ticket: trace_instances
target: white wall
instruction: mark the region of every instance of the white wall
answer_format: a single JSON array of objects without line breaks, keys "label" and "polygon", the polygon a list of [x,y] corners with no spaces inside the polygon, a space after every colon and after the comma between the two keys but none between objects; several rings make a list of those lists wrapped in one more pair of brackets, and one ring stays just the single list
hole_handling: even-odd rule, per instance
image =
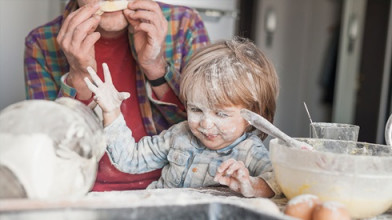
[{"label": "white wall", "polygon": [[213,0],[196,0],[198,1],[190,0],[159,0],[162,2],[169,4],[177,5],[181,5],[189,7],[194,8],[198,11],[203,21],[209,36],[212,43],[219,40],[230,39],[236,35],[237,24],[238,16],[238,5],[240,0],[224,0],[225,4],[224,4],[219,0],[211,1]]},{"label": "white wall", "polygon": [[24,39],[30,30],[51,20],[60,14],[60,0],[0,0],[0,110],[1,110],[11,104],[25,99],[25,97],[23,63],[24,45]]},{"label": "white wall", "polygon": [[[309,121],[304,108],[303,102],[306,102],[314,121],[329,121],[329,110],[321,102],[322,91],[319,83],[322,71],[324,56],[328,46],[328,43],[332,36],[331,29],[336,26],[339,13],[340,2],[336,0],[264,0],[258,2],[257,8],[256,29],[256,43],[267,55],[275,63],[280,80],[281,89],[278,101],[275,124],[283,131],[292,136],[299,137],[308,137],[309,133]],[[276,12],[277,22],[276,31],[273,37],[273,42],[271,48],[266,45],[266,33],[264,29],[265,16],[268,9],[272,9]]]}]

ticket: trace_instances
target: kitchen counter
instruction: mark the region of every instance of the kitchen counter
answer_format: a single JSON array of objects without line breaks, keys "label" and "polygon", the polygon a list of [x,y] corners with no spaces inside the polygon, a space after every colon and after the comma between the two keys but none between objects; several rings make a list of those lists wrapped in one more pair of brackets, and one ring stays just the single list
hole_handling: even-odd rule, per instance
[{"label": "kitchen counter", "polygon": [[[100,192],[92,192],[81,198],[45,201],[39,200],[16,199],[8,200],[0,200],[0,220],[7,219],[82,219],[117,219],[121,218],[134,219],[181,219],[185,218],[190,219],[223,219],[227,218],[256,219],[268,219],[275,220],[280,219],[287,220],[294,219],[281,214],[288,200],[284,198],[271,200],[277,205],[280,210],[275,210],[267,200],[260,198],[245,198],[225,187],[209,187],[211,188],[191,189],[163,189],[147,190]],[[392,209],[387,212],[374,218],[370,218],[365,220],[381,220],[392,219]]]}]

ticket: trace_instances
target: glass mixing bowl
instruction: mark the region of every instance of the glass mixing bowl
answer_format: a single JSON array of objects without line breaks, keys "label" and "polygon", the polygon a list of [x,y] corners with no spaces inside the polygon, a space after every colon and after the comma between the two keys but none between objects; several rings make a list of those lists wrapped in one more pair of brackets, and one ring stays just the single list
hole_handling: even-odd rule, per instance
[{"label": "glass mixing bowl", "polygon": [[352,218],[362,218],[375,216],[384,212],[390,208],[392,204],[392,150],[390,146],[358,142],[324,139],[298,138],[298,140],[308,143],[314,147],[315,151],[308,151],[294,148],[290,148],[283,142],[277,139],[270,140],[270,148],[271,160],[278,183],[286,197],[289,199],[301,194],[313,194],[319,197],[323,201],[337,201],[345,204]]}]

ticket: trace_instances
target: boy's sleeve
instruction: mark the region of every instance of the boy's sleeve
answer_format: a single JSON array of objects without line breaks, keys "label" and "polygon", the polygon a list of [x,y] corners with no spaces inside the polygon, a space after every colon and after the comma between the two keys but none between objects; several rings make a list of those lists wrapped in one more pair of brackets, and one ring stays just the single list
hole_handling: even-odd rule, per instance
[{"label": "boy's sleeve", "polygon": [[262,143],[261,140],[258,145],[253,145],[251,149],[248,151],[246,164],[248,164],[248,168],[251,176],[262,178],[265,181],[275,194],[273,198],[281,197],[282,193],[282,192],[278,184],[274,174],[268,151]]},{"label": "boy's sleeve", "polygon": [[167,155],[170,147],[171,133],[170,131],[163,131],[160,135],[143,137],[137,144],[132,136],[132,132],[127,126],[122,113],[113,123],[103,129],[107,140],[107,152],[113,165],[117,167],[120,171],[130,173],[144,173],[161,168],[168,163],[167,159]]}]

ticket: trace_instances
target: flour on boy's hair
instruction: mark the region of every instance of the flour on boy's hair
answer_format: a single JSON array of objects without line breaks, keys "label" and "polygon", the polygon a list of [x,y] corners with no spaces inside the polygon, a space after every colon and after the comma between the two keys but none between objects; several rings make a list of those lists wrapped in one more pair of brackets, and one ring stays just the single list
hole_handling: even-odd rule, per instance
[{"label": "flour on boy's hair", "polygon": [[[263,116],[272,123],[274,117],[276,105],[276,99],[279,91],[278,82],[278,78],[274,67],[261,51],[253,43],[245,39],[234,38],[236,39],[219,42],[205,47],[196,52],[189,61],[183,70],[182,79],[180,86],[180,98],[185,104],[194,96],[205,95],[207,102],[206,106],[212,108],[221,106],[240,105]],[[262,138],[266,138],[266,134],[261,134]]]}]

